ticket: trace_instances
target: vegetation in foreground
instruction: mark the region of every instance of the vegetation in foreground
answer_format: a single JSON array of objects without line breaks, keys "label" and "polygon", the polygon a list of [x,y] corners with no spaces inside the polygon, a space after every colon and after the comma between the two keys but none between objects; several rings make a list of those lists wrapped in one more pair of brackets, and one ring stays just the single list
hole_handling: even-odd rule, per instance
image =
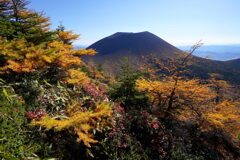
[{"label": "vegetation in foreground", "polygon": [[25,159],[48,159],[52,158],[59,159],[125,159],[194,160],[240,159],[239,141],[240,127],[239,101],[232,91],[232,86],[225,81],[221,80],[221,76],[213,73],[209,80],[189,79],[183,76],[187,72],[186,68],[188,64],[187,60],[191,53],[176,61],[170,59],[167,67],[156,59],[152,59],[148,66],[143,67],[144,72],[135,71],[126,63],[122,65],[122,75],[115,79],[107,76],[98,68],[84,63],[81,58],[84,55],[94,55],[96,51],[82,49],[76,50],[71,44],[78,36],[60,26],[54,31],[50,31],[48,20],[44,15],[26,8],[26,2],[22,0],[0,0],[0,90],[0,158],[4,160]]}]

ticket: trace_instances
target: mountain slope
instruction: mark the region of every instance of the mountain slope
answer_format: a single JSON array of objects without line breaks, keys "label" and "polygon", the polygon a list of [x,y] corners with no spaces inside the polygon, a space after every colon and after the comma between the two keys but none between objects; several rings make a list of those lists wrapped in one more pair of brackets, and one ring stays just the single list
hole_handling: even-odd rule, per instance
[{"label": "mountain slope", "polygon": [[[105,70],[111,73],[116,74],[118,73],[119,67],[117,64],[125,57],[128,57],[130,63],[137,68],[144,63],[142,57],[143,56],[147,56],[151,54],[155,55],[161,59],[166,58],[177,58],[183,56],[185,53],[162,39],[155,35],[149,32],[131,33],[118,32],[112,35],[102,39],[93,44],[88,47],[94,49],[99,53],[97,55],[85,57],[85,61],[92,61],[97,64],[101,64]],[[206,59],[194,56],[190,59],[193,63],[190,67],[191,73],[191,77],[208,78],[208,73],[218,73],[224,76],[224,79],[233,82],[240,82],[240,73],[238,69],[240,66],[240,61],[218,61]]]}]

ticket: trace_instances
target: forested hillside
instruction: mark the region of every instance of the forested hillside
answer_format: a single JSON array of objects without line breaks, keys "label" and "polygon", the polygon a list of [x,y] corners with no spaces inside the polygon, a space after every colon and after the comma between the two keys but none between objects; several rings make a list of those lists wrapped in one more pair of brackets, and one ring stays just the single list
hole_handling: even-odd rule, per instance
[{"label": "forested hillside", "polygon": [[167,64],[159,61],[158,57],[152,57],[151,62],[144,65],[137,71],[130,65],[127,58],[120,66],[120,71],[117,77],[110,76],[99,67],[91,63],[85,63],[81,58],[86,55],[94,56],[97,52],[92,49],[76,49],[71,43],[80,36],[66,29],[61,25],[54,30],[50,30],[49,18],[44,15],[26,7],[28,3],[24,0],[0,0],[0,145],[0,160],[36,159],[77,160],[81,159],[118,160],[226,160],[236,160],[240,158],[240,102],[238,98],[236,87],[223,80],[219,74],[214,73],[210,74],[208,79],[200,79],[185,77],[184,75],[188,74],[189,58],[197,46],[194,46],[190,52],[181,58],[169,60]]}]

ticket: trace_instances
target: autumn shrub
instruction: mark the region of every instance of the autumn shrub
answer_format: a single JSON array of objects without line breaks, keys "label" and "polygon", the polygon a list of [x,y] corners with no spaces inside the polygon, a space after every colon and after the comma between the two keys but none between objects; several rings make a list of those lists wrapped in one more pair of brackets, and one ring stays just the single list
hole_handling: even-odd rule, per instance
[{"label": "autumn shrub", "polygon": [[92,82],[90,83],[88,83],[82,86],[83,90],[86,93],[84,94],[91,96],[94,100],[98,101],[96,100],[104,100],[108,98],[106,94],[106,87],[102,84],[96,84]]},{"label": "autumn shrub", "polygon": [[101,143],[103,149],[101,149],[103,153],[107,158],[111,159],[121,159],[134,157],[137,159],[163,159],[169,157],[169,149],[171,149],[170,139],[172,138],[171,133],[165,129],[164,124],[159,121],[156,117],[152,115],[147,111],[130,110],[131,112],[126,111],[123,107],[118,104],[115,104],[114,111],[112,118],[114,124],[112,128],[108,132],[106,135],[106,139]]},{"label": "autumn shrub", "polygon": [[112,128],[108,131],[103,134],[105,134],[105,138],[101,143],[95,150],[96,150],[98,154],[97,155],[98,159],[139,159],[137,160],[144,159],[148,159],[148,157],[146,153],[143,149],[139,141],[134,137],[130,131],[131,125],[131,121],[126,121],[127,115],[123,107],[122,108],[119,104],[115,104],[112,117],[111,118],[113,124]]}]

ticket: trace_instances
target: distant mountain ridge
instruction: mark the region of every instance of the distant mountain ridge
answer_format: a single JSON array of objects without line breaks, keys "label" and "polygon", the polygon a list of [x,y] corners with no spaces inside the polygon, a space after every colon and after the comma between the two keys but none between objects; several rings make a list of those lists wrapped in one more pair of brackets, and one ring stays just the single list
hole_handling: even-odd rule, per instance
[{"label": "distant mountain ridge", "polygon": [[[87,49],[91,48],[96,50],[99,53],[94,56],[89,56],[85,57],[85,61],[92,61],[97,64],[101,64],[105,70],[111,73],[116,74],[119,68],[117,65],[124,57],[128,57],[130,63],[137,68],[143,63],[142,56],[147,56],[151,54],[157,55],[160,59],[167,58],[178,58],[186,53],[177,48],[155,35],[149,32],[130,33],[122,32],[118,32],[114,34],[100,40],[89,46]],[[226,62],[206,59],[194,56],[192,58],[193,65],[189,68],[192,70],[192,77],[208,78],[208,73],[218,73],[224,75],[224,79],[235,82],[240,82],[240,64],[238,60],[228,61]]]}]

